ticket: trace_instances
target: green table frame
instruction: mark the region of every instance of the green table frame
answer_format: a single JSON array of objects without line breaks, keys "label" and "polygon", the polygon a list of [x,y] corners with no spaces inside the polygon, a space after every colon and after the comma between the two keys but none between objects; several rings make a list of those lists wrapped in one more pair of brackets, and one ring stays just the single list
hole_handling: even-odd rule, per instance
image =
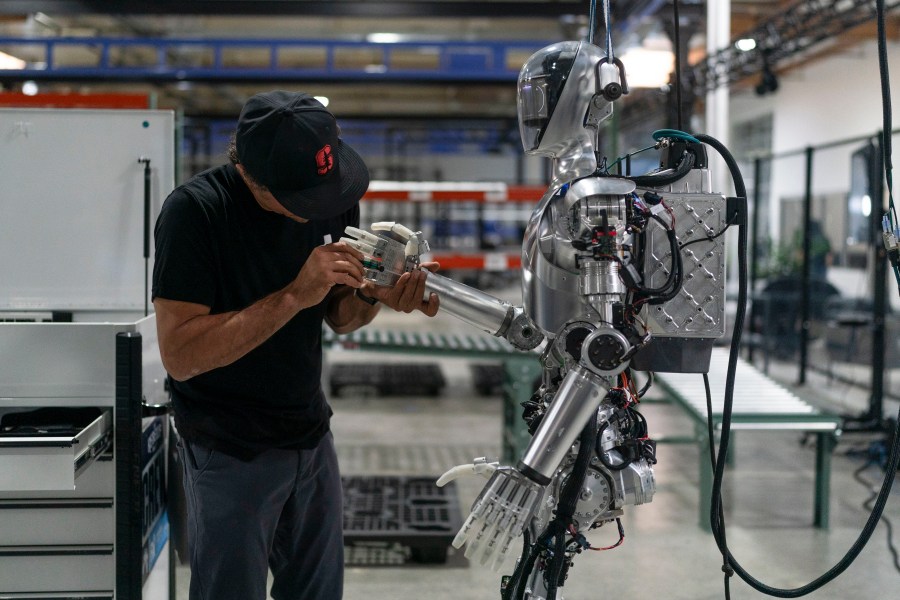
[{"label": "green table frame", "polygon": [[[790,405],[786,412],[778,412],[762,410],[758,412],[752,410],[744,412],[736,409],[732,416],[732,432],[749,430],[764,431],[796,431],[815,434],[816,442],[813,522],[815,527],[828,530],[829,526],[830,502],[831,458],[840,433],[841,419],[813,408],[790,392],[778,386],[779,391]],[[692,441],[698,445],[699,451],[700,496],[699,511],[699,525],[707,531],[711,531],[709,515],[712,495],[713,471],[709,455],[709,436],[705,403],[702,411],[685,396],[683,387],[673,384],[671,375],[657,372],[655,381],[665,390],[668,399],[684,410],[693,421],[695,434]],[[738,361],[737,381],[752,370],[754,375],[768,378],[747,362]],[[721,415],[714,410],[713,419],[714,432],[721,430]],[[729,449],[728,464],[734,464],[733,440],[735,436],[733,432]],[[659,441],[683,442],[689,440],[664,438]],[[790,412],[794,406],[803,406],[806,410]],[[690,375],[702,381],[702,374]],[[767,406],[772,407],[770,396]]]}]

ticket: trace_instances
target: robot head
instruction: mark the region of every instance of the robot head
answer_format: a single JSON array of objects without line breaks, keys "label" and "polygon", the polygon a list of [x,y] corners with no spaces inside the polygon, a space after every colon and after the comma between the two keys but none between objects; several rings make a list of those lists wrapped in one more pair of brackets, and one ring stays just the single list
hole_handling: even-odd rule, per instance
[{"label": "robot head", "polygon": [[599,47],[584,42],[566,41],[546,47],[532,55],[523,66],[518,79],[518,111],[520,132],[525,152],[529,154],[554,158],[578,160],[580,154],[589,153],[592,161],[595,130],[584,125],[592,98],[599,92],[598,65],[604,56]]}]

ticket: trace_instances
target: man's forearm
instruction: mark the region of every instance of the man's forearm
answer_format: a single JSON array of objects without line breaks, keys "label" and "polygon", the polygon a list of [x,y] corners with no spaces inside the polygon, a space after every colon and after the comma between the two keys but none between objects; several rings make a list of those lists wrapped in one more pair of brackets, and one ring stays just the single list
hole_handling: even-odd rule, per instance
[{"label": "man's forearm", "polygon": [[325,317],[327,325],[338,334],[351,332],[371,322],[380,310],[380,303],[371,305],[355,296],[355,289],[344,286],[333,290],[329,299]]},{"label": "man's forearm", "polygon": [[[185,321],[167,333],[165,343],[161,347],[164,365],[168,373],[176,380],[185,380],[208,371],[233,363],[263,343],[282,327],[305,306],[295,290],[289,287],[271,294],[242,310],[225,313],[198,315]],[[157,305],[158,318],[167,309]]]}]

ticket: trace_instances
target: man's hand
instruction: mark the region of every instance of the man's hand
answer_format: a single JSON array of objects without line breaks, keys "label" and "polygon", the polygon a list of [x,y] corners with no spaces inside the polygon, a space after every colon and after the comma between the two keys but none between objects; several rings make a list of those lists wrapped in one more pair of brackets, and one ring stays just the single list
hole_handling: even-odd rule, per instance
[{"label": "man's hand", "polygon": [[316,247],[304,264],[292,285],[297,293],[304,307],[313,306],[321,302],[335,285],[343,284],[355,288],[360,288],[363,284],[365,271],[362,263],[363,255],[357,250],[342,242],[337,242]]},{"label": "man's hand", "polygon": [[439,263],[435,262],[421,264],[421,268],[403,274],[393,287],[375,285],[371,282],[366,282],[361,292],[378,300],[396,311],[408,313],[419,310],[431,318],[437,314],[439,307],[439,300],[437,294],[431,293],[428,300],[423,300],[426,289],[426,280],[428,272],[436,272],[439,268]]}]

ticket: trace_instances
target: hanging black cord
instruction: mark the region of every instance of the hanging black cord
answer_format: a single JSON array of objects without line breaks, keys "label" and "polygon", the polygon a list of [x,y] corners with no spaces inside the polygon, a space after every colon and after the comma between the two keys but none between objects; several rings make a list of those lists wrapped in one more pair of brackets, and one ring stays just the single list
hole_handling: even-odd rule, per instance
[{"label": "hanging black cord", "polygon": [[681,76],[681,52],[680,31],[679,4],[678,0],[673,0],[674,37],[675,63],[675,77],[674,81],[676,96],[676,129],[680,131],[684,130],[683,126],[682,103]]},{"label": "hanging black cord", "polygon": [[[713,471],[715,471],[717,462],[714,439],[713,411],[712,404],[712,396],[709,381],[708,374],[704,373],[703,378],[706,396],[707,416],[707,429],[709,457]],[[730,565],[727,552],[723,552],[722,556],[723,564],[722,570],[724,574],[724,584],[725,600],[730,600],[730,578],[733,576],[734,572]],[[718,513],[718,522],[720,527],[719,534],[722,540],[722,545],[727,548],[725,529],[724,514],[722,506],[720,501]]]},{"label": "hanging black cord", "polygon": [[820,588],[834,579],[849,567],[865,546],[879,521],[888,498],[900,460],[900,415],[898,415],[898,427],[894,434],[892,447],[887,463],[887,473],[877,498],[874,508],[858,538],[842,559],[826,573],[810,583],[793,589],[783,589],[769,586],[751,576],[734,558],[728,549],[724,535],[723,522],[720,518],[722,507],[721,503],[722,481],[730,436],[736,368],[747,303],[747,258],[746,189],[736,162],[726,147],[709,135],[694,135],[700,141],[716,149],[724,159],[734,180],[737,196],[744,199],[744,205],[740,208],[738,221],[739,231],[739,288],[737,309],[727,371],[720,443],[714,473],[710,514],[710,521],[716,543],[726,559],[722,569],[731,569],[753,588],[770,596],[789,598],[800,597]]},{"label": "hanging black cord", "polygon": [[[873,503],[877,496],[877,490],[872,490],[870,484],[862,478],[862,474],[866,469],[878,463],[873,460],[869,460],[853,473],[854,479],[866,488],[871,490],[871,494],[863,504],[864,509],[871,511]],[[887,535],[887,547],[892,556],[895,569],[900,573],[900,554],[894,545],[893,540],[893,527],[891,522],[886,516],[882,515],[881,519],[885,526]]]},{"label": "hanging black cord", "polygon": [[[884,167],[889,194],[892,192],[892,114],[889,72],[886,45],[884,0],[876,0],[876,13],[878,44],[879,66],[883,114],[882,139],[882,148]],[[891,201],[891,209],[893,209],[893,201]]]}]

